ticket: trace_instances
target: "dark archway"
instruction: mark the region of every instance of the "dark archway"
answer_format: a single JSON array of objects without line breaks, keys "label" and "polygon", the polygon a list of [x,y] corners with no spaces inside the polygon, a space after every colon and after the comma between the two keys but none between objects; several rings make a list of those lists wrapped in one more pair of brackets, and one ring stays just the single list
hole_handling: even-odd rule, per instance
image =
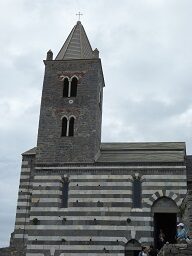
[{"label": "dark archway", "polygon": [[134,239],[130,239],[132,240],[129,240],[127,244],[125,246],[125,256],[138,256],[139,252],[141,251],[141,247],[140,243],[136,240]]},{"label": "dark archway", "polygon": [[69,132],[68,136],[74,136],[74,119],[75,121],[74,117],[71,117],[69,120]]},{"label": "dark archway", "polygon": [[78,79],[75,77],[73,77],[71,83],[71,95],[69,96],[74,97],[78,96],[77,95],[77,89]]},{"label": "dark archway", "polygon": [[154,243],[156,248],[160,249],[163,244],[159,237],[160,231],[161,229],[164,234],[164,242],[174,243],[175,241],[176,231],[177,215],[179,211],[178,207],[175,202],[171,199],[167,197],[161,197],[155,201],[152,207],[152,211],[154,220]]},{"label": "dark archway", "polygon": [[63,117],[62,119],[62,123],[61,136],[63,137],[67,136],[67,125],[68,121],[66,117]]},{"label": "dark archway", "polygon": [[68,78],[65,78],[63,82],[63,97],[68,97],[69,91],[69,82]]}]

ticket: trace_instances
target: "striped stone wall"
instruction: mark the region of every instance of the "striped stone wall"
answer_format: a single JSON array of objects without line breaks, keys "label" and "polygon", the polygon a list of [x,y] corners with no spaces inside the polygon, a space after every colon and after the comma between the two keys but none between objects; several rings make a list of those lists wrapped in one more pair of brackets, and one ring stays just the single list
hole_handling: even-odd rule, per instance
[{"label": "striped stone wall", "polygon": [[13,235],[12,244],[12,246],[18,247],[23,246],[27,243],[28,239],[27,228],[29,221],[31,202],[32,185],[33,181],[33,177],[35,162],[35,155],[26,155],[28,156],[23,156],[21,169],[20,182],[18,194],[17,207],[16,213],[15,228]]},{"label": "striped stone wall", "polygon": [[[63,167],[37,168],[36,170],[33,182],[30,213],[26,215],[21,215],[20,210],[17,214],[15,230],[15,238],[22,238],[23,233],[27,239],[27,256],[38,255],[66,255],[70,256],[81,255],[102,255],[106,253],[113,255],[124,255],[124,249],[127,242],[132,239],[136,239],[140,244],[151,244],[153,241],[153,219],[151,211],[151,207],[154,201],[160,197],[165,196],[172,198],[179,207],[186,193],[186,174],[184,166],[171,166],[168,168],[154,166],[139,168],[118,166],[114,167],[98,166],[100,167],[72,168]],[[132,208],[132,181],[135,174],[140,176],[142,181],[142,208],[138,209]],[[69,177],[69,191],[68,208],[61,208],[62,188],[62,177]],[[34,218],[38,218],[38,224],[34,225]],[[20,231],[25,229],[25,234]],[[26,207],[27,203],[21,206]],[[18,202],[20,204],[21,197]]]}]

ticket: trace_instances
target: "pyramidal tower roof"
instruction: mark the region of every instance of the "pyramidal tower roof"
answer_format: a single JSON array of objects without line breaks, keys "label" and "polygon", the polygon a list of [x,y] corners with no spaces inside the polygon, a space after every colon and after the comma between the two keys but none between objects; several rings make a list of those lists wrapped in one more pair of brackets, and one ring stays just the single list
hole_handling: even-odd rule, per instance
[{"label": "pyramidal tower roof", "polygon": [[83,26],[79,20],[76,25],[73,28],[68,37],[57,56],[56,56],[55,60],[59,60],[76,59],[90,59],[95,58],[95,56],[90,44],[87,36]]}]

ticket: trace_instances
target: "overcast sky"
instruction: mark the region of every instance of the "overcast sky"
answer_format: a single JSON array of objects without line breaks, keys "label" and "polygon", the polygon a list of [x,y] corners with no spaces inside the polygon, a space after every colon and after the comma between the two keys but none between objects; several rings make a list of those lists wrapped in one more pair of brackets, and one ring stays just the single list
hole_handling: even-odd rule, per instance
[{"label": "overcast sky", "polygon": [[52,49],[55,57],[72,28],[76,24],[77,18],[76,14],[79,10],[84,14],[81,19],[93,49],[98,47],[102,61],[106,86],[104,90],[103,134],[102,141],[186,141],[188,154],[192,153],[192,44],[192,0],[186,0],[82,0],[0,0],[0,7],[0,143],[0,247],[8,245],[10,234],[14,228],[14,223],[21,159],[21,153],[36,145],[40,101],[44,70],[43,60],[48,50]]}]

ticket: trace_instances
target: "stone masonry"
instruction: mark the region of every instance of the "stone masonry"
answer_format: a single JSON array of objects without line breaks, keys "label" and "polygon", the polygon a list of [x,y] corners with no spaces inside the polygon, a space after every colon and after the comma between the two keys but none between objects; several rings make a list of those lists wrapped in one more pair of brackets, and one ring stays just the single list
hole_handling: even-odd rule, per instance
[{"label": "stone masonry", "polygon": [[191,256],[192,254],[192,245],[186,244],[168,244],[164,246],[159,253],[158,256]]}]

